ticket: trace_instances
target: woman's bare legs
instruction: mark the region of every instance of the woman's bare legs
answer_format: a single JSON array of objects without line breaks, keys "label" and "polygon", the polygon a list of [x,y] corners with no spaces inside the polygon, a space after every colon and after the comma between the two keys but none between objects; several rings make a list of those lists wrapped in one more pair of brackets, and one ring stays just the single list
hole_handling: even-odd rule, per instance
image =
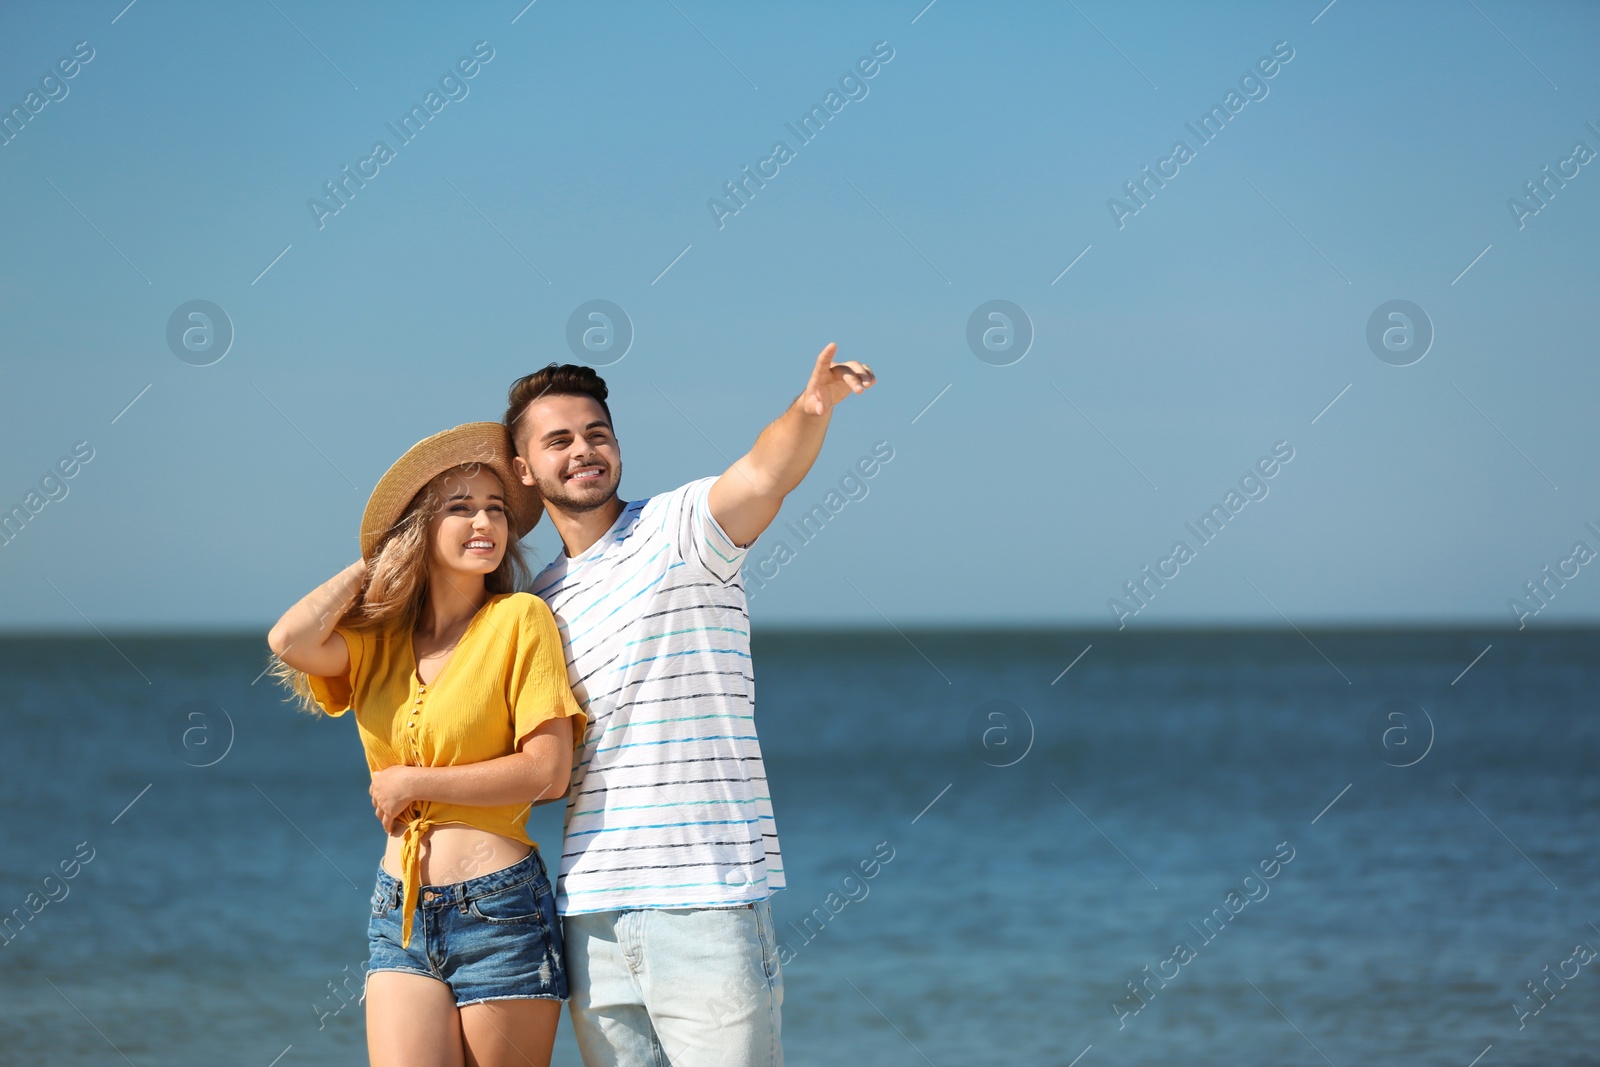
[{"label": "woman's bare legs", "polygon": [[366,1014],[369,1060],[372,1067],[464,1067],[461,1016],[449,987],[442,982],[428,976],[394,971],[369,972],[366,981]]},{"label": "woman's bare legs", "polygon": [[367,976],[366,1005],[369,1058],[372,1067],[548,1067],[561,1012],[561,1002],[542,999],[516,999],[485,1002],[457,1009],[448,986],[428,976],[380,970]]},{"label": "woman's bare legs", "polygon": [[461,1029],[464,1037],[466,1067],[548,1067],[562,1008],[561,1001],[542,999],[510,999],[483,1002],[459,1008]]}]

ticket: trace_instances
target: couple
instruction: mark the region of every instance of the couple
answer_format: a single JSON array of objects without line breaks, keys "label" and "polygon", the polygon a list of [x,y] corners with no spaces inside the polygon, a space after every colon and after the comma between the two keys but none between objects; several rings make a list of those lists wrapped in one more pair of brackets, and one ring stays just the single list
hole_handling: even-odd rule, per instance
[{"label": "couple", "polygon": [[[739,569],[745,553],[816,460],[835,404],[875,382],[868,366],[835,361],[832,343],[819,354],[804,391],[727,472],[642,501],[620,499],[621,454],[602,379],[589,367],[553,364],[513,383],[504,423],[469,423],[418,442],[377,483],[362,517],[360,559],[291,607],[268,634],[279,676],[314,710],[334,717],[352,709],[371,773],[371,805],[389,838],[372,899],[366,1003],[370,1062],[381,1067],[548,1064],[563,1002],[567,997],[585,1065],[779,1064],[782,987],[769,896],[785,882],[755,730],[747,606]],[[565,837],[555,890],[525,824],[531,806],[567,797]],[[565,549],[524,591],[520,541],[544,511],[548,511]]]}]

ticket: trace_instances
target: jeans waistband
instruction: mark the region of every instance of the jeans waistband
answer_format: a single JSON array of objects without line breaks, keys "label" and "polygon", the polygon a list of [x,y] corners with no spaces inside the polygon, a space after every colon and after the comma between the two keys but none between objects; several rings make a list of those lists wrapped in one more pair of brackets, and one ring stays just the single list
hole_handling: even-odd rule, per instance
[{"label": "jeans waistband", "polygon": [[[494,872],[460,882],[443,885],[421,884],[418,905],[422,908],[430,908],[462,905],[474,899],[526,882],[546,873],[538,848],[533,848],[527,856],[510,866]],[[401,898],[402,882],[385,871],[380,864],[377,877],[379,891],[387,895],[397,903]]]}]

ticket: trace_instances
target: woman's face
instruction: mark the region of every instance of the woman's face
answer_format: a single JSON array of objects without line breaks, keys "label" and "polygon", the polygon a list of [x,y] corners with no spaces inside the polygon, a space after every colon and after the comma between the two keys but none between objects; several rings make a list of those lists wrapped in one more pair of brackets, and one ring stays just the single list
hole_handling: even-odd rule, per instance
[{"label": "woman's face", "polygon": [[484,576],[494,571],[504,558],[510,532],[503,487],[497,476],[486,466],[475,465],[448,472],[436,487],[441,502],[431,518],[429,528],[430,566],[454,573]]}]

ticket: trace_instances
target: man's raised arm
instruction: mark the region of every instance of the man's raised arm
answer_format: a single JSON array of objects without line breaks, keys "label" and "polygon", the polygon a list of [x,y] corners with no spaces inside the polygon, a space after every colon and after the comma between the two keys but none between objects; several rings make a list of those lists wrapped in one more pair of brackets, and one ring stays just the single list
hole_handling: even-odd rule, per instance
[{"label": "man's raised arm", "polygon": [[784,499],[805,477],[820,451],[834,406],[852,393],[861,393],[876,383],[872,369],[859,361],[832,362],[837,345],[830,342],[819,354],[806,387],[784,413],[761,432],[751,450],[732,465],[710,488],[708,499],[711,514],[736,545],[749,546],[776,517]]}]

